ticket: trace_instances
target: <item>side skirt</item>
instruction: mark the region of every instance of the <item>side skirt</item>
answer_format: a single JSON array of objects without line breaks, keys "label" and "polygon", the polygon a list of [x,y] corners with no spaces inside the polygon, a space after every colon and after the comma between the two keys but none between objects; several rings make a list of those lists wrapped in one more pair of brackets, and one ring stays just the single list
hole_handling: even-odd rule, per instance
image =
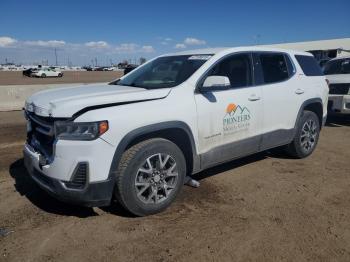
[{"label": "side skirt", "polygon": [[216,147],[209,151],[200,155],[201,167],[200,171],[204,170],[208,168],[240,158],[263,151],[273,148],[289,144],[293,140],[295,133],[295,129],[291,129],[287,130],[279,130],[271,132],[239,141],[233,142],[232,143]]}]

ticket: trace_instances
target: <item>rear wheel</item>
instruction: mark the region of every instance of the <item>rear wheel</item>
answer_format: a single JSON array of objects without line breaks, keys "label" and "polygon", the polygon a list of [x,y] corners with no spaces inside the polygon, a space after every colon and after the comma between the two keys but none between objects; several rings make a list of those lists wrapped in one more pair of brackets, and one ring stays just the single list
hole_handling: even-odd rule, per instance
[{"label": "rear wheel", "polygon": [[116,181],[115,196],[120,203],[129,211],[135,215],[142,216],[153,214],[160,212],[167,208],[174,200],[181,190],[186,172],[186,162],[181,150],[173,143],[165,139],[157,138],[144,141],[129,148],[123,155],[116,173]]},{"label": "rear wheel", "polygon": [[63,75],[64,74],[60,73],[59,72],[58,77],[62,77]]},{"label": "rear wheel", "polygon": [[300,119],[297,127],[296,134],[292,142],[287,146],[286,150],[288,154],[294,157],[299,158],[304,158],[310,155],[315,149],[318,142],[320,130],[320,124],[319,120],[317,116],[314,112],[308,111],[304,111]]},{"label": "rear wheel", "polygon": [[44,72],[41,76],[42,78],[46,78],[46,74]]}]

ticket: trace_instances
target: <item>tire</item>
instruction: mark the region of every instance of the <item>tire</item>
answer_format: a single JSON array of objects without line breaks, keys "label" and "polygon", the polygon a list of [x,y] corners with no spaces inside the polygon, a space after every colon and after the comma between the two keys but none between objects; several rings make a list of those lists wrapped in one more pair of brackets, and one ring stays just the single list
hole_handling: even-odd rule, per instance
[{"label": "tire", "polygon": [[175,199],[182,189],[186,172],[186,164],[184,156],[181,150],[173,142],[160,138],[154,138],[139,143],[126,150],[123,154],[116,172],[116,184],[114,194],[118,202],[126,209],[133,214],[139,216],[144,216],[158,213],[166,209]]},{"label": "tire", "polygon": [[302,115],[299,120],[297,127],[296,134],[292,142],[287,146],[286,150],[287,154],[293,157],[301,159],[306,157],[312,154],[316,147],[318,142],[320,131],[320,124],[319,119],[315,113],[310,111],[304,111]]},{"label": "tire", "polygon": [[64,74],[60,73],[59,72],[58,77],[62,77],[63,75]]},{"label": "tire", "polygon": [[46,74],[43,73],[41,76],[41,78],[46,78]]}]

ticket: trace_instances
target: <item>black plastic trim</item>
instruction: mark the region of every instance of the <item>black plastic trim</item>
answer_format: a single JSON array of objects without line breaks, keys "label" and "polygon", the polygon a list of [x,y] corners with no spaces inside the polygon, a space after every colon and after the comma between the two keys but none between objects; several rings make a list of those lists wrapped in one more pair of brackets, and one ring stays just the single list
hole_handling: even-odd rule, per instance
[{"label": "black plastic trim", "polygon": [[288,144],[294,139],[295,133],[295,129],[293,128],[291,129],[281,129],[274,131],[269,132],[262,135],[262,138],[259,151],[262,151]]},{"label": "black plastic trim", "polygon": [[[297,130],[298,121],[302,115],[304,111],[305,107],[311,104],[318,103],[321,105],[321,106],[323,110],[323,106],[322,99],[320,98],[310,98],[312,99],[305,100],[301,106],[300,108],[296,119],[295,122],[294,130]],[[323,117],[323,111],[322,113],[322,119]],[[321,122],[320,125],[322,124]]]},{"label": "black plastic trim", "polygon": [[281,129],[241,140],[237,141],[227,144],[221,145],[212,149],[207,152],[200,155],[201,159],[201,166],[202,170],[224,163],[237,159],[260,152],[273,148],[284,145],[288,144],[293,140],[294,136],[294,129],[290,129],[286,130]]},{"label": "black plastic trim", "polygon": [[[89,163],[85,161],[83,162],[79,162],[76,166],[74,170],[70,180],[69,181],[65,181],[61,182],[63,183],[65,188],[71,190],[84,190],[88,187],[89,175],[90,172]],[[81,182],[76,180],[81,180],[81,177],[79,177],[78,172],[82,171],[81,170],[81,168],[85,168],[84,181],[84,183],[82,184],[78,182]]]},{"label": "black plastic trim", "polygon": [[253,154],[259,151],[259,147],[261,135],[256,136],[252,137],[238,141],[233,142],[228,144],[221,145],[214,148],[205,153],[201,154],[201,169],[203,170],[213,166],[246,156],[247,155]]},{"label": "black plastic trim", "polygon": [[171,129],[173,128],[180,129],[186,132],[191,144],[192,153],[193,157],[193,168],[192,173],[200,172],[200,158],[198,155],[196,150],[194,138],[190,128],[187,124],[181,121],[167,121],[138,128],[130,132],[122,139],[118,145],[113,157],[112,163],[109,174],[108,179],[113,180],[115,179],[115,171],[117,170],[121,157],[123,153],[131,142],[138,137],[149,134],[150,133],[167,129]]},{"label": "black plastic trim", "polygon": [[76,190],[68,189],[63,185],[63,181],[49,177],[42,173],[40,170],[34,169],[31,176],[36,183],[44,190],[52,196],[57,199],[67,203],[91,207],[103,206],[107,206],[111,203],[113,188],[114,190],[114,181],[109,179],[100,182],[88,183],[86,187],[82,190]]}]

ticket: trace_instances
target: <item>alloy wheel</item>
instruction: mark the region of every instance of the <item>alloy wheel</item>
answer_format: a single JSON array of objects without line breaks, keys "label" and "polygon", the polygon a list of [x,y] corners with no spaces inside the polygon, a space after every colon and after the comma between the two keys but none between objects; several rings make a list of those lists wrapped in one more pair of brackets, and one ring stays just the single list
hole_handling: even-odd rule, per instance
[{"label": "alloy wheel", "polygon": [[166,200],[175,188],[178,182],[178,171],[177,167],[176,162],[173,157],[167,154],[158,153],[148,157],[138,170],[135,180],[135,187],[137,196],[139,200],[146,204],[157,204]]},{"label": "alloy wheel", "polygon": [[311,151],[314,147],[316,143],[317,135],[317,126],[314,120],[310,119],[304,123],[304,124],[301,131],[300,142],[302,148],[307,152]]}]

